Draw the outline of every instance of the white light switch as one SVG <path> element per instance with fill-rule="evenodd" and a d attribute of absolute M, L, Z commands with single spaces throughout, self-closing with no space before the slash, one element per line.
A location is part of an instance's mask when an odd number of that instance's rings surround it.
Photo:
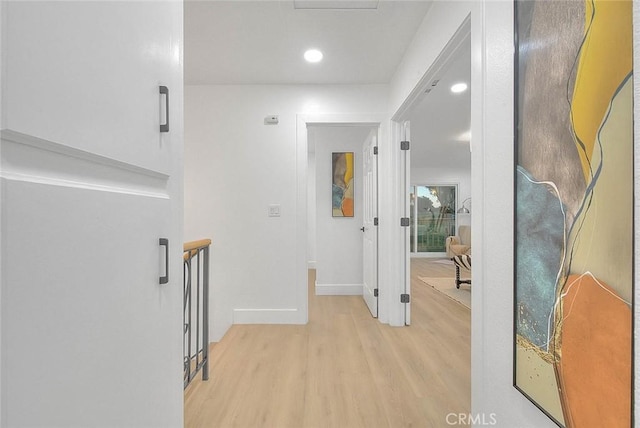
<path fill-rule="evenodd" d="M 269 217 L 280 217 L 280 205 L 278 204 L 273 204 L 268 206 L 268 213 Z"/>

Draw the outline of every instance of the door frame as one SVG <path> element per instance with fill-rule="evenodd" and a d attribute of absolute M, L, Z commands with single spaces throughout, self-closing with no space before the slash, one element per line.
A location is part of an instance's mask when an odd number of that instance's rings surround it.
<path fill-rule="evenodd" d="M 471 15 L 469 14 L 461 24 L 434 61 L 427 69 L 416 85 L 391 118 L 391 140 L 396 152 L 400 154 L 399 142 L 404 140 L 409 130 L 409 114 L 421 100 L 421 98 L 432 82 L 450 62 L 457 53 L 462 44 L 471 38 Z M 396 210 L 400 213 L 407 213 L 409 209 L 410 163 L 410 149 L 405 156 L 398 155 L 395 159 L 394 165 L 397 172 L 397 185 L 394 190 L 397 194 Z M 403 292 L 410 294 L 410 245 L 409 230 L 397 235 L 397 241 L 400 241 L 400 260 L 401 271 L 396 278 L 403 282 Z M 405 304 L 404 312 L 405 325 L 410 325 L 411 301 Z"/>
<path fill-rule="evenodd" d="M 296 119 L 296 192 L 297 209 L 296 230 L 296 259 L 295 263 L 297 290 L 296 297 L 300 323 L 308 323 L 308 304 L 307 227 L 308 214 L 307 209 L 308 155 L 308 136 L 307 125 L 344 126 L 370 126 L 378 128 L 378 147 L 384 147 L 388 138 L 388 115 L 376 113 L 362 114 L 297 114 Z M 376 264 L 378 268 L 378 286 L 379 290 L 378 303 L 378 320 L 384 323 L 388 323 L 388 295 L 383 290 L 388 282 L 383 281 L 384 265 L 378 262 L 382 257 L 379 250 Z M 385 229 L 381 226 L 378 232 L 379 238 Z M 380 201 L 381 191 L 381 185 L 378 189 L 378 201 Z M 382 217 L 381 208 L 379 203 L 379 217 Z"/>

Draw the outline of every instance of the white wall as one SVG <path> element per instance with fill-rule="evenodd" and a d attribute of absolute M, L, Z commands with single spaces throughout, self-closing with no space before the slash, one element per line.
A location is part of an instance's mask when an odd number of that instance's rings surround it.
<path fill-rule="evenodd" d="M 471 196 L 471 172 L 470 168 L 461 168 L 457 169 L 447 168 L 437 168 L 433 167 L 425 168 L 411 168 L 411 183 L 415 185 L 434 184 L 458 184 L 458 208 L 460 208 L 463 201 Z M 458 225 L 470 225 L 470 215 L 466 214 L 458 214 Z M 469 201 L 464 205 L 469 209 L 470 203 Z"/>
<path fill-rule="evenodd" d="M 213 240 L 211 252 L 211 341 L 218 341 L 233 323 L 305 323 L 296 295 L 305 284 L 296 284 L 296 196 L 298 188 L 308 184 L 296 182 L 296 114 L 322 114 L 385 113 L 388 87 L 384 85 L 347 86 L 330 86 L 230 85 L 226 86 L 186 86 L 185 91 L 185 240 L 209 237 Z M 281 218 L 267 217 L 268 204 L 281 204 Z M 264 116 L 278 114 L 281 122 L 277 125 L 263 125 Z"/>
<path fill-rule="evenodd" d="M 308 138 L 314 140 L 316 151 L 316 224 L 317 235 L 316 294 L 328 294 L 341 295 L 353 294 L 358 295 L 362 294 L 363 273 L 363 244 L 361 227 L 363 226 L 362 147 L 372 128 L 368 126 L 310 126 L 308 132 Z M 348 218 L 332 217 L 331 183 L 332 179 L 332 152 L 354 152 L 354 166 L 355 202 L 354 217 Z"/>

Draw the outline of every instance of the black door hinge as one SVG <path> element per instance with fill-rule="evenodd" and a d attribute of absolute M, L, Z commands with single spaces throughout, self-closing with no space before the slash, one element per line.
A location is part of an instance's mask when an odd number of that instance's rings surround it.
<path fill-rule="evenodd" d="M 410 226 L 410 219 L 407 217 L 403 217 L 405 218 L 401 218 L 401 225 L 402 227 L 406 227 Z"/>
<path fill-rule="evenodd" d="M 374 155 L 378 155 L 378 146 L 374 146 L 373 149 L 373 153 Z"/>
<path fill-rule="evenodd" d="M 378 226 L 379 222 L 378 217 L 374 217 L 373 222 L 374 226 Z"/>
<path fill-rule="evenodd" d="M 401 141 L 400 144 L 400 149 L 404 151 L 410 149 L 410 142 L 408 141 Z"/>
<path fill-rule="evenodd" d="M 402 304 L 403 303 L 409 303 L 410 301 L 410 295 L 408 294 L 401 294 L 400 298 Z"/>
<path fill-rule="evenodd" d="M 373 291 L 373 293 L 374 297 L 378 297 L 378 288 L 375 288 Z"/>

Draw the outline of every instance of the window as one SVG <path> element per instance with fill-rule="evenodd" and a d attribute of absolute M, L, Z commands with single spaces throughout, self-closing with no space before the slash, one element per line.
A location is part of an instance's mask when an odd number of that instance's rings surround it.
<path fill-rule="evenodd" d="M 415 185 L 411 187 L 410 202 L 410 234 L 411 238 L 410 249 L 412 253 L 445 253 L 445 241 L 448 236 L 455 235 L 457 218 L 456 217 L 457 185 Z"/>

